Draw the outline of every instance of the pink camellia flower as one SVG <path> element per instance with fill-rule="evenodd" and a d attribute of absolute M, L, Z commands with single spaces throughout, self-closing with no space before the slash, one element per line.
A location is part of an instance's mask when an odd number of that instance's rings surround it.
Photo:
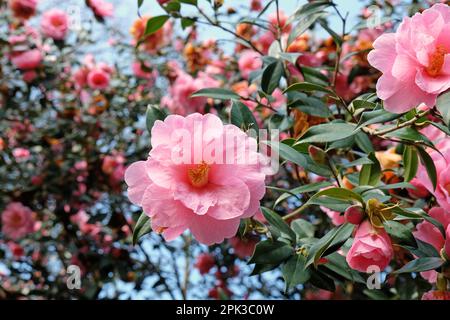
<path fill-rule="evenodd" d="M 195 267 L 199 270 L 200 274 L 206 274 L 215 266 L 216 262 L 214 258 L 211 254 L 207 253 L 203 253 L 198 256 L 195 263 Z"/>
<path fill-rule="evenodd" d="M 91 7 L 95 15 L 103 18 L 106 17 L 111 17 L 113 14 L 114 10 L 114 6 L 113 4 L 103 0 L 88 0 L 87 4 L 90 8 Z"/>
<path fill-rule="evenodd" d="M 43 33 L 47 36 L 52 38 L 56 40 L 63 40 L 65 37 L 69 28 L 69 20 L 68 16 L 64 11 L 57 9 L 52 9 L 45 12 L 42 17 L 41 24 L 41 28 Z"/>
<path fill-rule="evenodd" d="M 110 74 L 107 72 L 99 68 L 95 68 L 90 71 L 89 72 L 87 76 L 87 83 L 89 87 L 93 89 L 97 89 L 101 90 L 106 88 L 109 86 L 110 78 Z"/>
<path fill-rule="evenodd" d="M 9 5 L 15 17 L 19 18 L 20 19 L 26 20 L 33 16 L 35 14 L 38 0 L 10 0 Z"/>
<path fill-rule="evenodd" d="M 13 202 L 8 204 L 4 210 L 1 215 L 2 227 L 2 232 L 6 236 L 14 240 L 21 238 L 33 231 L 34 223 L 33 213 L 31 209 L 18 202 Z"/>
<path fill-rule="evenodd" d="M 41 64 L 42 60 L 42 54 L 40 50 L 38 49 L 34 49 L 30 50 L 16 53 L 13 54 L 11 58 L 11 62 L 19 69 L 24 70 L 28 70 L 37 68 Z"/>
<path fill-rule="evenodd" d="M 262 60 L 260 54 L 254 51 L 250 50 L 246 50 L 242 52 L 241 56 L 238 61 L 239 70 L 241 74 L 244 79 L 248 79 L 251 72 L 260 69 L 262 66 Z"/>
<path fill-rule="evenodd" d="M 423 294 L 421 300 L 450 300 L 450 292 L 448 291 L 431 290 Z"/>
<path fill-rule="evenodd" d="M 362 272 L 366 272 L 370 266 L 376 266 L 383 270 L 387 267 L 393 256 L 393 250 L 390 238 L 384 229 L 376 228 L 373 227 L 368 220 L 367 220 L 360 224 L 356 232 L 352 246 L 348 252 L 346 258 L 347 262 L 352 269 Z"/>
<path fill-rule="evenodd" d="M 259 211 L 259 201 L 265 193 L 265 175 L 262 155 L 256 151 L 257 142 L 234 125 L 224 125 L 218 117 L 212 114 L 203 115 L 195 113 L 185 117 L 170 114 L 164 121 L 156 121 L 151 132 L 152 149 L 147 160 L 135 162 L 128 167 L 125 173 L 125 180 L 128 186 L 128 197 L 134 204 L 142 206 L 145 213 L 151 218 L 152 228 L 162 233 L 166 240 L 172 240 L 188 229 L 199 242 L 206 244 L 220 243 L 226 238 L 231 238 L 236 234 L 241 219 L 251 217 Z"/>
<path fill-rule="evenodd" d="M 160 5 L 162 5 L 172 0 L 157 0 Z"/>
<path fill-rule="evenodd" d="M 448 173 L 450 169 L 450 139 L 446 138 L 435 145 L 440 152 L 431 149 L 427 150 L 434 163 L 437 174 L 437 185 L 435 189 L 431 182 L 425 167 L 420 163 L 416 176 L 417 177 L 413 180 L 416 187 L 421 185 L 427 189 L 430 193 L 434 195 L 440 207 L 444 208 L 448 212 L 450 212 L 450 176 Z"/>
<path fill-rule="evenodd" d="M 230 244 L 233 248 L 235 255 L 242 259 L 252 256 L 253 253 L 256 245 L 257 244 L 259 239 L 256 237 L 246 238 L 242 238 L 238 236 L 235 236 L 229 240 Z"/>
<path fill-rule="evenodd" d="M 396 33 L 383 34 L 373 43 L 374 49 L 368 54 L 368 60 L 371 65 L 380 70 L 383 74 L 377 82 L 377 94 L 384 101 L 385 107 L 389 112 L 400 113 L 405 112 L 415 107 L 421 103 L 425 103 L 430 107 L 435 105 L 436 99 L 439 94 L 450 88 L 450 39 L 448 35 L 450 31 L 450 6 L 443 4 L 437 4 L 421 13 L 417 13 L 412 17 L 406 17 L 400 25 Z"/>
<path fill-rule="evenodd" d="M 22 148 L 17 148 L 13 149 L 12 153 L 16 161 L 21 161 L 29 159 L 30 155 L 30 151 L 28 149 Z"/>
<path fill-rule="evenodd" d="M 429 214 L 430 216 L 441 223 L 446 230 L 446 237 L 443 236 L 437 227 L 436 227 L 428 221 L 424 221 L 416 225 L 417 230 L 413 232 L 414 237 L 417 239 L 432 245 L 439 253 L 445 246 L 445 253 L 450 257 L 450 213 L 444 209 L 439 207 L 435 207 L 429 210 Z M 435 283 L 437 279 L 437 272 L 433 270 L 429 270 L 431 271 L 421 272 L 421 275 L 431 283 Z"/>

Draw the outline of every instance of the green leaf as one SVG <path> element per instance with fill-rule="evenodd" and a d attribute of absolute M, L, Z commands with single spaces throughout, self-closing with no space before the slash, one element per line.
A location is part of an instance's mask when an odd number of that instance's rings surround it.
<path fill-rule="evenodd" d="M 351 136 L 356 134 L 355 130 L 356 126 L 354 124 L 338 122 L 329 122 L 331 123 L 320 124 L 312 127 L 308 129 L 305 133 L 300 139 L 298 143 L 323 143 L 335 141 L 343 139 Z"/>
<path fill-rule="evenodd" d="M 383 123 L 391 121 L 399 118 L 403 115 L 401 114 L 395 114 L 385 111 L 387 110 L 382 109 L 378 109 L 376 110 L 363 112 L 361 116 L 358 124 L 358 128 L 359 128 L 370 125 L 370 124 Z"/>
<path fill-rule="evenodd" d="M 335 292 L 336 288 L 333 280 L 326 275 L 321 272 L 317 270 L 313 269 L 312 271 L 311 269 L 311 277 L 309 282 L 313 285 L 321 289 L 323 289 L 328 291 Z"/>
<path fill-rule="evenodd" d="M 366 282 L 362 276 L 356 271 L 350 268 L 344 256 L 340 254 L 335 252 L 327 256 L 327 262 L 323 266 L 328 269 L 329 269 L 337 274 L 350 281 L 365 284 Z"/>
<path fill-rule="evenodd" d="M 271 210 L 265 207 L 261 207 L 262 212 L 264 216 L 271 226 L 275 227 L 275 228 L 281 232 L 281 235 L 290 240 L 294 243 L 296 242 L 296 235 L 295 233 L 289 226 L 278 214 Z"/>
<path fill-rule="evenodd" d="M 269 141 L 261 141 L 261 143 L 269 145 L 273 151 L 278 153 L 280 157 L 286 160 L 294 163 L 302 167 L 306 170 L 310 171 L 318 175 L 328 177 L 332 175 L 332 173 L 329 168 L 323 165 L 316 164 L 309 156 L 284 143 L 273 144 Z"/>
<path fill-rule="evenodd" d="M 246 105 L 241 102 L 236 100 L 232 100 L 231 115 L 231 123 L 245 130 L 248 129 L 252 129 L 257 130 L 258 126 L 257 122 L 252 112 Z"/>
<path fill-rule="evenodd" d="M 336 94 L 331 90 L 321 85 L 316 84 L 307 82 L 302 82 L 300 83 L 296 83 L 291 85 L 283 91 L 285 92 L 283 93 L 294 91 L 306 92 L 310 92 L 317 91 L 322 92 L 336 96 Z"/>
<path fill-rule="evenodd" d="M 265 93 L 270 94 L 278 87 L 281 78 L 284 72 L 284 69 L 283 64 L 281 61 L 277 60 L 269 64 L 264 70 L 262 75 L 261 86 L 262 89 Z"/>
<path fill-rule="evenodd" d="M 291 227 L 299 239 L 306 238 L 310 238 L 314 237 L 315 229 L 314 225 L 308 221 L 300 218 L 295 220 L 291 222 Z"/>
<path fill-rule="evenodd" d="M 308 253 L 307 261 L 305 265 L 305 268 L 312 264 L 317 267 L 318 262 L 327 250 L 331 247 L 333 243 L 337 245 L 346 241 L 351 235 L 354 225 L 347 223 L 341 225 L 330 230 L 326 235 L 313 244 Z"/>
<path fill-rule="evenodd" d="M 436 105 L 437 110 L 441 113 L 443 119 L 445 124 L 449 127 L 450 127 L 450 92 L 445 92 L 447 93 L 442 94 L 437 98 Z"/>
<path fill-rule="evenodd" d="M 306 15 L 305 14 L 301 15 L 300 19 L 296 20 L 298 22 L 289 35 L 288 38 L 287 46 L 288 46 L 298 37 L 310 28 L 317 20 L 318 19 L 326 15 L 326 12 L 322 12 L 318 11 L 320 12 L 316 12 Z"/>
<path fill-rule="evenodd" d="M 410 127 L 406 127 L 386 134 L 385 136 L 388 137 L 394 137 L 409 141 L 411 141 L 415 143 L 420 142 L 426 144 L 427 146 L 434 147 L 433 143 L 426 137 L 418 132 L 416 129 Z"/>
<path fill-rule="evenodd" d="M 286 285 L 285 292 L 299 284 L 303 284 L 309 280 L 311 275 L 309 269 L 304 269 L 305 265 L 306 259 L 302 254 L 296 254 L 290 258 L 282 267 L 282 274 Z"/>
<path fill-rule="evenodd" d="M 279 264 L 255 264 L 250 276 L 261 274 L 265 272 L 271 271 L 279 266 Z"/>
<path fill-rule="evenodd" d="M 181 25 L 183 30 L 187 28 L 188 27 L 192 26 L 196 21 L 196 19 L 184 17 L 181 20 Z"/>
<path fill-rule="evenodd" d="M 197 0 L 177 0 L 181 3 L 187 4 L 195 6 L 197 6 Z"/>
<path fill-rule="evenodd" d="M 336 188 L 330 188 L 322 190 L 317 193 L 310 198 L 306 203 L 308 205 L 311 201 L 323 196 L 324 196 L 337 199 L 351 201 L 356 201 L 362 204 L 363 206 L 364 202 L 364 201 L 362 197 L 358 194 L 348 189 L 335 187 Z"/>
<path fill-rule="evenodd" d="M 391 220 L 388 220 L 383 223 L 385 231 L 396 241 L 400 244 L 405 245 L 411 246 L 417 248 L 417 244 L 413 235 L 410 229 L 406 226 L 399 222 Z"/>
<path fill-rule="evenodd" d="M 256 245 L 255 250 L 253 255 L 249 260 L 248 264 L 259 264 L 270 265 L 279 264 L 287 259 L 295 253 L 292 247 L 284 242 L 278 241 L 265 240 L 260 242 Z"/>
<path fill-rule="evenodd" d="M 133 231 L 133 238 L 132 236 L 133 245 L 136 245 L 140 238 L 146 234 L 150 233 L 152 231 L 151 226 L 151 221 L 149 217 L 144 213 L 142 213 L 138 219 L 138 220 Z"/>
<path fill-rule="evenodd" d="M 328 32 L 333 39 L 337 46 L 342 46 L 343 40 L 341 36 L 336 33 L 333 29 L 329 27 L 326 20 L 324 19 L 320 19 L 319 22 L 322 27 Z"/>
<path fill-rule="evenodd" d="M 147 22 L 146 28 L 144 34 L 142 38 L 145 39 L 147 36 L 152 34 L 156 32 L 163 27 L 163 26 L 170 17 L 169 15 L 159 15 L 161 16 L 156 16 L 149 19 Z"/>
<path fill-rule="evenodd" d="M 379 162 L 374 153 L 373 152 L 368 155 L 368 159 L 372 161 L 372 164 L 364 164 L 361 169 L 359 176 L 359 184 L 360 186 L 365 185 L 369 185 L 373 186 L 377 185 L 380 180 L 381 176 L 381 167 Z"/>
<path fill-rule="evenodd" d="M 445 229 L 441 223 L 435 219 L 430 216 L 422 210 L 421 209 L 416 212 L 404 208 L 398 207 L 394 207 L 392 210 L 395 214 L 399 216 L 404 217 L 411 219 L 423 219 L 427 221 L 432 224 L 439 229 L 444 238 L 445 238 L 446 234 Z"/>
<path fill-rule="evenodd" d="M 404 176 L 404 180 L 408 182 L 412 180 L 416 175 L 419 161 L 417 151 L 413 146 L 407 145 L 404 148 L 403 156 Z"/>
<path fill-rule="evenodd" d="M 438 257 L 428 257 L 426 258 L 419 258 L 411 261 L 405 265 L 401 268 L 393 272 L 395 274 L 403 273 L 420 272 L 432 270 L 439 268 L 445 261 Z"/>
<path fill-rule="evenodd" d="M 425 167 L 428 175 L 433 186 L 433 189 L 436 189 L 437 183 L 437 173 L 434 161 L 430 156 L 423 148 L 419 146 L 415 146 L 418 152 L 421 162 Z"/>
<path fill-rule="evenodd" d="M 331 183 L 324 181 L 320 182 L 319 182 L 297 187 L 286 192 L 281 195 L 275 202 L 274 206 L 276 206 L 283 201 L 291 196 L 295 196 L 299 194 L 306 193 L 319 190 L 321 189 L 332 185 Z"/>
<path fill-rule="evenodd" d="M 157 120 L 164 120 L 166 116 L 165 112 L 154 105 L 148 105 L 146 113 L 146 126 L 149 133 L 150 135 L 154 124 Z"/>
<path fill-rule="evenodd" d="M 305 96 L 306 97 L 298 97 L 294 102 L 289 105 L 291 108 L 294 107 L 307 114 L 314 116 L 325 118 L 331 117 L 332 114 L 328 107 L 318 98 Z"/>
<path fill-rule="evenodd" d="M 418 239 L 415 239 L 418 248 L 406 245 L 400 245 L 404 248 L 408 250 L 413 254 L 419 258 L 428 257 L 440 257 L 439 253 L 434 246 L 428 243 L 422 241 Z"/>
<path fill-rule="evenodd" d="M 197 91 L 190 96 L 193 97 L 206 97 L 221 100 L 229 100 L 231 99 L 238 100 L 241 98 L 239 95 L 232 91 L 227 89 L 219 88 L 205 88 Z"/>
<path fill-rule="evenodd" d="M 364 152 L 368 154 L 368 153 L 373 152 L 375 151 L 372 143 L 368 135 L 362 131 L 361 131 L 356 134 L 355 139 L 356 145 Z"/>

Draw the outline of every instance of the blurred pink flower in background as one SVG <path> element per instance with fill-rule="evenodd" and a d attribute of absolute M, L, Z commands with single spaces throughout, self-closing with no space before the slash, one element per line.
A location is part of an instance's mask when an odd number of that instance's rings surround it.
<path fill-rule="evenodd" d="M 36 8 L 37 6 L 38 0 L 10 0 L 9 5 L 15 17 L 26 20 L 33 16 L 36 12 Z"/>
<path fill-rule="evenodd" d="M 236 234 L 241 219 L 253 216 L 259 210 L 259 201 L 265 193 L 265 175 L 259 162 L 260 156 L 253 148 L 257 142 L 234 125 L 224 125 L 218 117 L 211 114 L 203 115 L 196 113 L 185 117 L 170 115 L 163 121 L 157 121 L 153 127 L 151 137 L 152 149 L 147 160 L 135 162 L 126 169 L 125 180 L 128 186 L 128 196 L 132 202 L 143 207 L 144 212 L 151 217 L 153 230 L 159 230 L 167 240 L 172 240 L 188 229 L 199 242 L 209 245 L 222 242 L 226 238 L 231 238 Z M 226 140 L 225 136 L 234 136 L 249 158 L 256 160 L 256 164 L 245 163 L 241 164 L 235 158 L 225 164 L 216 163 L 208 158 L 208 148 Z M 194 132 L 198 132 L 200 125 L 202 133 L 192 146 L 194 149 L 186 163 L 177 164 L 173 159 L 172 150 L 183 152 L 183 147 L 186 134 L 194 141 Z M 228 145 L 215 157 L 225 156 L 226 151 L 235 157 L 239 157 L 234 147 Z M 199 154 L 202 159 L 196 159 Z"/>
<path fill-rule="evenodd" d="M 110 78 L 110 74 L 107 72 L 99 68 L 95 68 L 91 70 L 90 70 L 88 74 L 87 75 L 87 82 L 88 86 L 92 89 L 97 89 L 101 90 L 106 88 L 109 86 Z"/>
<path fill-rule="evenodd" d="M 211 254 L 207 253 L 203 253 L 199 255 L 198 256 L 194 265 L 199 271 L 201 275 L 206 274 L 214 267 L 216 263 L 215 259 Z"/>
<path fill-rule="evenodd" d="M 12 153 L 16 160 L 17 161 L 23 161 L 29 159 L 30 155 L 30 151 L 28 149 L 22 148 L 16 148 L 14 149 L 13 149 Z"/>
<path fill-rule="evenodd" d="M 429 222 L 428 221 L 424 221 L 416 225 L 417 230 L 413 232 L 414 237 L 418 239 L 431 245 L 439 252 L 445 247 L 448 251 L 450 251 L 450 246 L 447 244 L 450 240 L 450 215 L 447 211 L 439 207 L 435 207 L 430 210 L 428 214 L 433 218 L 440 222 L 446 230 L 446 238 L 442 235 L 438 228 Z M 429 270 L 431 271 L 421 272 L 421 275 L 430 282 L 432 283 L 436 282 L 437 276 L 437 272 L 433 270 Z M 450 257 L 450 252 L 446 253 Z"/>
<path fill-rule="evenodd" d="M 67 14 L 63 10 L 57 9 L 52 9 L 45 12 L 42 17 L 41 24 L 41 29 L 43 34 L 56 40 L 63 40 L 65 37 L 69 29 L 69 19 Z"/>
<path fill-rule="evenodd" d="M 251 72 L 260 69 L 262 66 L 262 60 L 260 54 L 254 51 L 250 50 L 247 50 L 243 51 L 238 61 L 239 70 L 241 74 L 244 79 L 248 79 Z"/>
<path fill-rule="evenodd" d="M 88 0 L 87 3 L 89 7 L 91 7 L 95 15 L 102 17 L 109 17 L 113 16 L 114 10 L 114 6 L 113 4 L 103 0 Z"/>
<path fill-rule="evenodd" d="M 2 232 L 8 237 L 14 240 L 17 240 L 21 238 L 34 231 L 34 222 L 33 213 L 31 209 L 25 206 L 19 202 L 12 202 L 7 205 L 1 215 L 2 227 Z"/>
<path fill-rule="evenodd" d="M 23 70 L 27 70 L 34 69 L 41 65 L 42 59 L 43 59 L 41 51 L 38 49 L 33 49 L 31 50 L 14 53 L 13 54 L 11 58 L 12 63 L 19 69 Z"/>
<path fill-rule="evenodd" d="M 260 240 L 256 237 L 248 238 L 242 238 L 238 236 L 236 236 L 228 240 L 230 244 L 233 248 L 235 255 L 242 259 L 252 256 L 253 253 L 256 245 L 259 241 Z"/>
<path fill-rule="evenodd" d="M 406 17 L 400 25 L 396 33 L 386 33 L 379 37 L 373 44 L 374 48 L 368 55 L 368 60 L 371 65 L 383 72 L 377 83 L 377 94 L 383 100 L 388 111 L 399 113 L 405 112 L 415 107 L 421 103 L 425 103 L 430 107 L 435 105 L 436 97 L 450 87 L 450 39 L 448 35 L 450 31 L 450 7 L 444 4 L 437 4 L 421 13 L 417 13 L 412 17 Z"/>

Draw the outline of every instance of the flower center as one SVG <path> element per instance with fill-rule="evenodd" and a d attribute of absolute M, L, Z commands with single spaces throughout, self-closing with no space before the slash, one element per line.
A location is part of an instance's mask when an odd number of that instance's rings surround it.
<path fill-rule="evenodd" d="M 200 164 L 194 165 L 193 167 L 189 168 L 187 174 L 188 174 L 188 178 L 192 186 L 197 187 L 201 187 L 205 186 L 208 182 L 209 165 L 204 162 Z"/>
<path fill-rule="evenodd" d="M 22 223 L 22 218 L 20 214 L 14 214 L 11 219 L 11 224 L 16 227 L 20 226 Z"/>
<path fill-rule="evenodd" d="M 447 53 L 445 49 L 442 45 L 438 45 L 434 53 L 429 56 L 429 64 L 426 70 L 429 75 L 433 77 L 437 76 L 441 72 L 442 66 L 443 68 L 446 53 Z"/>

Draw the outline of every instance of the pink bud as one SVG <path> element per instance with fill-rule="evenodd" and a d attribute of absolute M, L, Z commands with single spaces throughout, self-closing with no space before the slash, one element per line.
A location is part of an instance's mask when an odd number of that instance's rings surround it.
<path fill-rule="evenodd" d="M 350 223 L 355 225 L 359 225 L 362 221 L 364 217 L 365 214 L 363 208 L 359 205 L 355 205 L 348 207 L 344 214 L 346 221 Z"/>

